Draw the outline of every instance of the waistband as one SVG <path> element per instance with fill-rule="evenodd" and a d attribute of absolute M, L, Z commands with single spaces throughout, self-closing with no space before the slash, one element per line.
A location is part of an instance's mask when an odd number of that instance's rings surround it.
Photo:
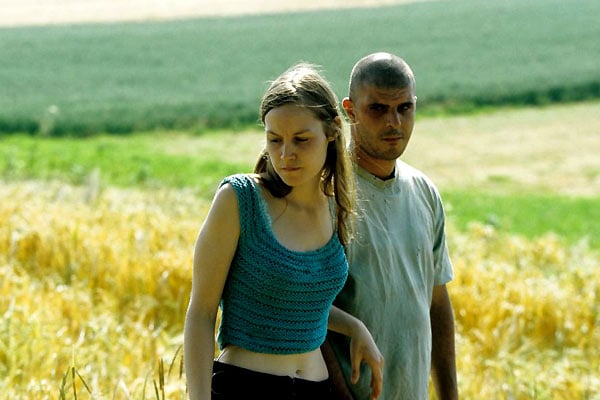
<path fill-rule="evenodd" d="M 279 392 L 295 392 L 299 393 L 306 392 L 324 393 L 330 390 L 332 382 L 328 379 L 321 381 L 312 381 L 293 377 L 276 375 L 255 371 L 241 367 L 216 361 L 213 362 L 213 380 L 218 379 L 221 374 L 229 381 L 234 382 L 243 390 L 251 387 L 255 387 L 263 389 L 267 387 L 271 390 Z"/>

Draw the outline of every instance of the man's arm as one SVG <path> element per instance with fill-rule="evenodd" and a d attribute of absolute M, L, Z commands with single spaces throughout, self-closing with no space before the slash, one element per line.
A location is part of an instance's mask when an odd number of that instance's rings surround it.
<path fill-rule="evenodd" d="M 437 396 L 439 400 L 458 400 L 458 394 L 455 355 L 454 323 L 454 319 L 452 307 L 448 293 L 445 285 L 434 286 L 430 314 L 432 333 L 432 372 L 434 384 Z"/>

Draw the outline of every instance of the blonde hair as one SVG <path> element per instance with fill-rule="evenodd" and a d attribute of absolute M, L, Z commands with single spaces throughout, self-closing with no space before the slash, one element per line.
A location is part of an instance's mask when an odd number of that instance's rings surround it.
<path fill-rule="evenodd" d="M 346 246 L 349 242 L 353 235 L 353 223 L 355 202 L 354 191 L 354 180 L 342 128 L 342 120 L 337 98 L 329 84 L 319 72 L 314 64 L 300 63 L 291 67 L 270 84 L 263 97 L 260 105 L 259 114 L 263 125 L 267 113 L 275 108 L 290 104 L 304 107 L 312 112 L 323 124 L 325 135 L 329 138 L 334 138 L 328 145 L 325 163 L 323 167 L 321 185 L 324 195 L 333 196 L 336 203 L 336 217 L 337 231 L 341 242 Z M 263 149 L 254 169 L 255 173 L 260 174 L 263 184 L 274 197 L 284 197 L 293 189 L 285 184 L 275 171 L 266 149 Z"/>

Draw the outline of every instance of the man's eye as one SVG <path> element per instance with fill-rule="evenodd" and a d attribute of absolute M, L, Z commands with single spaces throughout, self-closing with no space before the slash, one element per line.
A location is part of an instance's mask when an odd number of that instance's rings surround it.
<path fill-rule="evenodd" d="M 413 105 L 412 103 L 406 103 L 408 104 L 403 104 L 399 106 L 398 107 L 398 112 L 402 113 L 408 111 L 412 109 Z"/>
<path fill-rule="evenodd" d="M 370 105 L 369 109 L 373 111 L 380 112 L 385 111 L 386 108 L 387 107 L 381 104 L 373 104 L 371 105 Z"/>

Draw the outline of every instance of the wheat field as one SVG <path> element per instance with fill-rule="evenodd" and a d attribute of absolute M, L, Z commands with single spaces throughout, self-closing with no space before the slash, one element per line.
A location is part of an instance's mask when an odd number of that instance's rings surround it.
<path fill-rule="evenodd" d="M 5 399 L 51 399 L 64 389 L 66 398 L 73 398 L 80 384 L 79 398 L 143 399 L 143 388 L 154 396 L 154 383 L 165 377 L 154 373 L 163 358 L 176 378 L 165 390 L 170 398 L 183 398 L 185 391 L 176 354 L 180 346 L 184 313 L 190 288 L 190 258 L 195 234 L 207 209 L 185 193 L 120 191 L 104 190 L 100 195 L 92 183 L 82 189 L 55 184 L 23 183 L 0 185 L 1 210 L 0 251 L 0 338 L 0 386 Z"/>
<path fill-rule="evenodd" d="M 0 187 L 0 316 L 0 399 L 186 399 L 181 353 L 183 322 L 190 288 L 192 244 L 209 204 L 182 190 L 143 190 L 103 188 L 93 179 L 85 186 L 73 187 L 58 183 L 24 182 L 1 182 Z M 569 247 L 550 235 L 532 241 L 500 233 L 488 226 L 474 225 L 466 232 L 456 232 L 449 226 L 449 240 L 457 278 L 449 285 L 456 316 L 458 366 L 460 391 L 463 399 L 600 399 L 600 257 L 583 242 Z"/>
<path fill-rule="evenodd" d="M 190 290 L 192 245 L 209 205 L 186 190 L 141 190 L 104 188 L 93 178 L 81 188 L 54 182 L 0 182 L 0 399 L 186 399 L 181 350 L 184 315 Z M 449 227 L 449 244 L 456 275 L 449 289 L 455 312 L 459 388 L 462 399 L 600 399 L 600 255 L 584 242 L 569 247 L 552 234 L 532 241 L 500 233 L 489 226 L 474 225 L 464 233 Z M 56 0 L 43 2 L 8 0 L 0 16 L 0 25 L 43 24 L 182 17 L 180 5 L 193 4 L 189 1 L 166 1 L 142 2 Z M 598 175 L 582 176 L 578 171 L 597 162 L 596 156 L 588 161 L 579 157 L 570 157 L 569 171 L 551 182 L 597 193 Z M 587 118 L 590 134 L 561 142 L 555 164 L 566 164 L 562 157 L 577 150 L 564 147 L 589 148 L 597 145 L 596 119 Z M 212 11 L 216 5 L 238 4 L 231 9 L 239 13 L 243 4 L 250 10 L 274 11 L 263 4 L 281 7 L 285 2 L 250 0 L 209 4 Z M 489 141 L 477 130 L 477 140 L 448 144 L 463 148 L 466 142 L 472 154 L 489 159 L 489 154 L 472 146 L 498 147 L 497 141 Z M 446 158 L 444 168 L 436 168 L 449 174 L 433 176 L 436 182 L 463 178 L 464 168 L 457 175 L 454 158 Z M 547 158 L 540 158 L 540 163 L 520 174 L 519 182 L 529 183 L 530 175 L 547 174 Z M 371 5 L 377 1 L 330 1 L 302 3 L 318 5 L 335 4 Z M 418 140 L 410 147 L 417 156 L 432 146 Z M 502 148 L 511 153 L 520 140 L 505 140 Z M 445 121 L 440 131 L 464 130 L 464 123 L 450 130 Z M 473 167 L 482 172 L 480 160 L 473 156 Z M 557 125 L 557 137 L 571 131 Z M 502 175 L 506 172 L 497 168 L 488 174 Z M 532 149 L 548 142 L 539 140 Z M 494 123 L 506 126 L 500 117 Z M 436 146 L 445 138 L 435 137 Z M 381 4 L 401 2 L 380 0 Z"/>

